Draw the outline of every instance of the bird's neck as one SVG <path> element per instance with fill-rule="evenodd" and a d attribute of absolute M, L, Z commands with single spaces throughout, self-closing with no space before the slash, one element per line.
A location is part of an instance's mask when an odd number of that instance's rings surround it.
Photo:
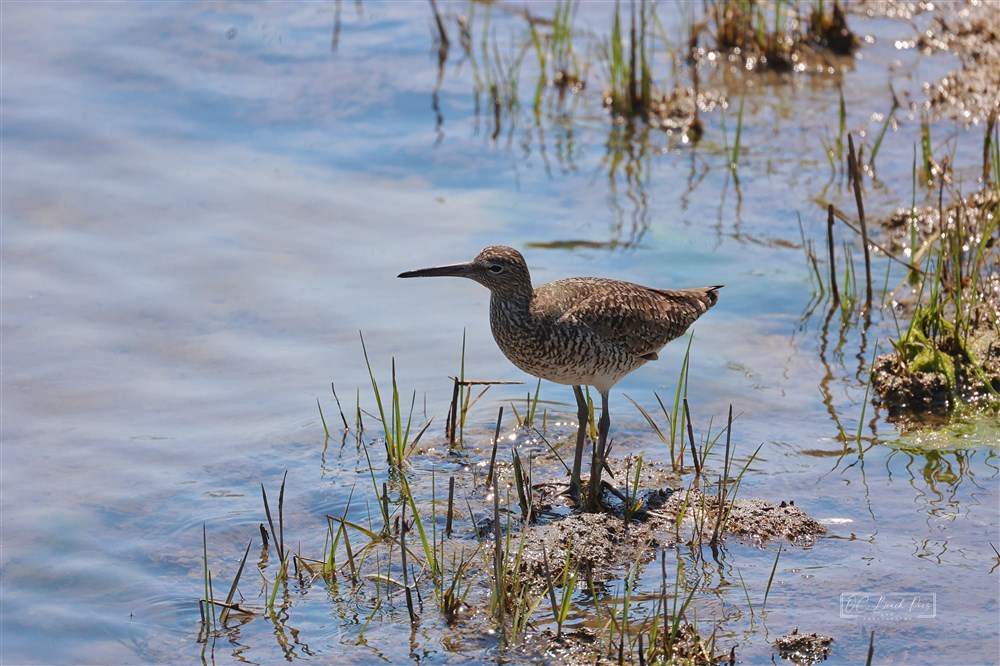
<path fill-rule="evenodd" d="M 520 315 L 527 315 L 529 311 L 533 293 L 530 289 L 526 291 L 521 291 L 504 293 L 492 292 L 491 297 L 490 306 L 491 314 L 494 318 L 500 316 L 517 318 Z"/>

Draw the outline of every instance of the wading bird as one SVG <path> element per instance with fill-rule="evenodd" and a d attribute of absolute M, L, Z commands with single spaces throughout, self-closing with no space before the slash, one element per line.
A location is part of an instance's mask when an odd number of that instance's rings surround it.
<path fill-rule="evenodd" d="M 491 330 L 498 347 L 515 366 L 536 377 L 572 386 L 577 401 L 579 422 L 570 488 L 573 496 L 580 500 L 582 458 L 589 410 L 582 386 L 591 386 L 601 393 L 602 413 L 598 426 L 598 440 L 593 449 L 591 473 L 582 508 L 591 512 L 601 509 L 601 476 L 607 453 L 607 438 L 610 422 L 608 403 L 610 389 L 629 373 L 658 357 L 658 353 L 667 343 L 683 334 L 690 325 L 717 302 L 720 286 L 678 290 L 656 289 L 618 280 L 583 277 L 561 279 L 533 289 L 528 267 L 521 253 L 507 246 L 488 246 L 470 262 L 403 272 L 399 278 L 450 276 L 470 278 L 491 290 L 490 313 Z"/>

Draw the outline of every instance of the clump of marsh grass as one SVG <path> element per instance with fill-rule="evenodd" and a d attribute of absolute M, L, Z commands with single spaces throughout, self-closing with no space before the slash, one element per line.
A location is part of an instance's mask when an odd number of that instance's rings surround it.
<path fill-rule="evenodd" d="M 398 622 L 413 631 L 438 617 L 451 626 L 487 621 L 494 629 L 499 652 L 514 656 L 527 635 L 551 633 L 562 646 L 579 643 L 581 631 L 594 639 L 585 649 L 600 659 L 618 659 L 620 663 L 657 663 L 682 657 L 686 663 L 719 663 L 715 629 L 705 637 L 694 609 L 705 592 L 702 578 L 690 575 L 686 558 L 678 558 L 677 572 L 668 577 L 665 564 L 660 594 L 646 595 L 641 592 L 647 572 L 650 527 L 639 527 L 662 508 L 664 493 L 642 491 L 645 480 L 657 478 L 642 456 L 628 456 L 623 464 L 625 486 L 616 495 L 623 504 L 608 508 L 618 515 L 577 514 L 575 527 L 565 528 L 543 502 L 545 498 L 532 483 L 532 461 L 513 450 L 513 464 L 492 470 L 483 488 L 474 472 L 467 520 L 455 515 L 455 498 L 461 491 L 454 475 L 448 477 L 447 506 L 434 468 L 428 470 L 430 498 L 419 499 L 411 486 L 416 476 L 413 467 L 384 469 L 389 480 L 381 482 L 367 457 L 377 508 L 369 506 L 367 522 L 352 516 L 353 493 L 338 513 L 326 515 L 326 533 L 321 557 L 313 559 L 288 549 L 284 518 L 285 477 L 274 508 L 262 484 L 265 523 L 261 525 L 265 543 L 260 564 L 264 613 L 282 633 L 296 596 L 289 590 L 295 582 L 303 589 L 319 578 L 333 597 L 364 600 L 355 636 L 360 642 L 376 617 Z M 692 534 L 684 540 L 698 564 L 703 546 L 722 547 L 727 518 L 743 473 L 731 471 L 733 456 L 731 448 L 732 409 L 725 430 L 715 434 L 710 423 L 698 439 L 685 396 L 686 370 L 681 376 L 672 422 L 678 436 L 676 450 L 692 462 L 677 464 L 693 470 L 696 486 L 677 520 L 691 517 Z M 619 564 L 599 561 L 608 546 L 599 535 L 606 529 L 629 537 L 630 554 Z M 726 434 L 726 450 L 717 484 L 709 472 L 711 451 L 721 443 L 722 432 Z M 224 604 L 212 603 L 211 578 L 206 572 L 206 627 L 211 625 L 208 609 Z M 479 522 L 486 502 L 492 504 L 492 516 Z M 575 619 L 582 613 L 595 619 L 584 627 Z M 536 538 L 535 528 L 554 528 L 546 537 Z M 265 564 L 271 546 L 273 581 Z M 493 440 L 497 440 L 503 413 L 501 408 Z M 490 609 L 488 613 L 475 613 L 475 607 Z M 240 573 L 229 592 L 232 599 Z M 538 391 L 529 403 L 539 403 Z M 669 548 L 660 552 L 663 563 Z"/>
<path fill-rule="evenodd" d="M 939 413 L 946 413 L 964 400 L 996 402 L 1000 395 L 1000 361 L 995 350 L 1000 347 L 995 332 L 1000 329 L 997 306 L 998 258 L 997 244 L 1000 238 L 1000 205 L 969 227 L 964 216 L 969 210 L 957 205 L 957 217 L 944 227 L 932 242 L 933 246 L 925 255 L 926 277 L 917 289 L 915 309 L 908 324 L 892 342 L 894 353 L 880 358 L 876 364 L 877 388 L 884 399 L 890 399 L 893 391 L 909 392 L 915 408 L 929 408 Z"/>
<path fill-rule="evenodd" d="M 923 278 L 914 290 L 915 306 L 906 327 L 897 327 L 897 337 L 891 341 L 894 351 L 876 359 L 874 386 L 892 415 L 907 420 L 923 411 L 946 417 L 958 404 L 969 403 L 996 408 L 1000 403 L 1000 321 L 1000 186 L 994 166 L 1000 165 L 1000 151 L 996 148 L 997 130 L 995 123 L 988 125 L 984 145 L 984 188 L 968 198 L 948 187 L 948 178 L 938 178 L 938 205 L 936 210 L 911 208 L 906 217 L 909 233 L 909 251 L 913 262 L 921 264 Z M 928 154 L 929 130 L 922 128 L 923 160 L 914 159 L 914 189 L 919 171 L 925 179 L 936 163 Z M 946 188 L 954 202 L 945 208 L 944 199 Z"/>
<path fill-rule="evenodd" d="M 648 127 L 678 134 L 682 142 L 697 141 L 702 136 L 703 127 L 699 114 L 700 106 L 713 107 L 720 103 L 721 95 L 699 93 L 696 69 L 694 73 L 694 89 L 677 86 L 671 91 L 656 88 L 653 78 L 653 63 L 654 43 L 658 34 L 666 41 L 654 2 L 642 0 L 638 3 L 631 1 L 627 21 L 622 13 L 621 4 L 616 2 L 611 24 L 611 33 L 602 44 L 602 59 L 605 69 L 606 86 L 604 96 L 605 105 L 612 113 L 616 123 L 632 127 L 634 120 L 642 120 Z M 639 132 L 640 144 L 648 144 L 648 135 Z"/>
<path fill-rule="evenodd" d="M 677 508 L 674 519 L 675 538 L 689 544 L 708 545 L 716 556 L 721 546 L 733 511 L 736 506 L 737 494 L 743 478 L 760 451 L 761 445 L 748 457 L 742 469 L 735 475 L 732 467 L 734 456 L 731 438 L 733 420 L 732 405 L 729 410 L 727 424 L 724 430 L 712 437 L 710 422 L 701 446 L 696 448 L 694 433 L 689 410 L 685 399 L 689 443 L 695 463 L 695 477 L 691 487 L 685 490 Z M 722 472 L 714 482 L 708 473 L 706 463 L 708 455 L 719 440 L 724 431 L 726 435 Z M 681 525 L 690 518 L 691 533 L 686 539 L 681 536 Z M 704 489 L 700 488 L 704 477 Z M 714 488 L 715 495 L 708 493 Z"/>
<path fill-rule="evenodd" d="M 606 102 L 613 112 L 625 117 L 646 116 L 652 95 L 652 81 L 650 51 L 651 34 L 648 25 L 651 20 L 652 4 L 644 0 L 640 4 L 638 21 L 636 16 L 635 3 L 631 3 L 630 20 L 627 38 L 623 30 L 620 4 L 616 2 L 610 37 L 605 46 L 605 60 L 608 70 L 608 90 Z"/>
<path fill-rule="evenodd" d="M 525 43 L 517 46 L 512 43 L 507 49 L 502 49 L 497 39 L 489 29 L 494 3 L 483 3 L 484 9 L 481 26 L 477 27 L 476 10 L 480 3 L 470 2 L 468 14 L 459 18 L 462 47 L 466 58 L 470 64 L 475 84 L 475 115 L 477 132 L 480 121 L 481 99 L 485 97 L 487 110 L 483 113 L 491 119 L 492 129 L 489 133 L 490 139 L 496 141 L 504 131 L 511 138 L 521 106 L 520 91 L 521 68 L 530 45 Z M 473 34 L 479 30 L 479 44 L 475 46 Z"/>
<path fill-rule="evenodd" d="M 811 0 L 806 33 L 807 38 L 833 54 L 846 56 L 851 55 L 860 47 L 860 40 L 848 26 L 845 13 L 838 0 L 834 0 L 829 12 L 826 10 L 827 4 L 824 0 Z"/>
<path fill-rule="evenodd" d="M 579 6 L 579 0 L 557 0 L 552 6 L 552 20 L 541 20 L 529 14 L 528 21 L 531 38 L 537 56 L 539 76 L 533 101 L 533 108 L 537 119 L 540 113 L 544 91 L 552 86 L 558 91 L 560 100 L 564 99 L 567 92 L 575 94 L 584 89 L 586 83 L 582 78 L 582 66 L 574 48 L 573 37 L 575 19 Z M 549 24 L 550 30 L 544 33 L 540 28 L 545 24 Z"/>
<path fill-rule="evenodd" d="M 803 11 L 802 3 L 788 0 L 709 0 L 706 5 L 707 20 L 701 27 L 710 31 L 714 50 L 729 55 L 729 59 L 739 61 L 743 69 L 752 70 L 793 71 L 826 70 L 829 66 L 817 52 L 846 56 L 852 55 L 861 43 L 848 26 L 844 12 L 837 0 L 829 8 L 823 0 L 812 0 Z"/>
<path fill-rule="evenodd" d="M 594 594 L 597 614 L 606 618 L 603 634 L 597 636 L 601 650 L 609 657 L 617 658 L 617 663 L 641 664 L 678 663 L 701 665 L 724 663 L 725 654 L 718 651 L 715 638 L 721 623 L 716 622 L 710 635 L 704 638 L 697 629 L 698 619 L 691 606 L 703 582 L 700 578 L 689 579 L 684 570 L 682 559 L 678 560 L 670 583 L 665 550 L 660 552 L 660 588 L 651 610 L 644 614 L 637 613 L 633 606 L 632 591 L 636 589 L 640 568 L 637 563 L 630 566 L 620 586 L 621 594 L 615 594 L 604 604 L 600 604 Z"/>
<path fill-rule="evenodd" d="M 870 150 L 867 166 L 848 132 L 846 156 L 848 182 L 854 195 L 858 216 L 852 217 L 828 204 L 827 209 L 827 237 L 828 271 L 821 270 L 819 253 L 802 231 L 804 250 L 818 294 L 817 303 L 829 298 L 832 313 L 838 310 L 845 325 L 860 316 L 868 326 L 872 309 L 877 307 L 872 276 L 876 252 L 907 269 L 905 282 L 889 292 L 890 265 L 887 261 L 881 301 L 891 301 L 895 318 L 895 295 L 903 288 L 912 291 L 913 310 L 905 327 L 897 324 L 897 336 L 890 341 L 895 353 L 878 357 L 871 367 L 868 390 L 873 388 L 889 409 L 890 417 L 906 419 L 921 413 L 944 416 L 957 404 L 970 401 L 996 403 L 1000 383 L 1000 354 L 994 353 L 1000 342 L 984 332 L 998 330 L 999 290 L 1000 189 L 994 180 L 973 197 L 964 198 L 951 187 L 949 157 L 936 162 L 932 153 L 929 122 L 926 115 L 922 118 L 920 148 L 914 147 L 913 172 L 913 202 L 909 208 L 899 210 L 884 225 L 890 240 L 881 244 L 870 237 L 865 211 L 862 182 L 865 175 L 874 178 L 873 163 L 897 105 L 895 99 Z M 842 241 L 842 256 L 838 262 L 834 230 L 837 218 L 859 237 L 865 266 L 856 268 L 854 244 Z M 918 183 L 938 186 L 938 209 L 916 206 Z M 991 126 L 984 141 L 984 174 L 989 174 L 1000 156 L 994 157 L 995 126 Z M 955 202 L 945 209 L 943 201 L 946 190 Z M 894 253 L 902 245 L 904 253 Z"/>
<path fill-rule="evenodd" d="M 362 334 L 361 342 L 365 360 L 384 432 L 384 444 L 387 462 L 394 467 L 402 467 L 417 443 L 431 424 L 429 420 L 411 441 L 410 434 L 416 391 L 413 392 L 409 409 L 404 421 L 404 414 L 397 383 L 395 359 L 391 361 L 391 397 L 388 403 L 388 414 L 372 368 Z"/>
<path fill-rule="evenodd" d="M 715 46 L 720 51 L 731 52 L 743 55 L 749 63 L 756 61 L 760 67 L 781 71 L 791 70 L 794 65 L 792 55 L 796 40 L 786 29 L 786 21 L 790 3 L 779 0 L 774 3 L 773 23 L 769 24 L 765 6 L 754 0 L 720 0 L 708 3 L 708 12 L 714 28 Z"/>

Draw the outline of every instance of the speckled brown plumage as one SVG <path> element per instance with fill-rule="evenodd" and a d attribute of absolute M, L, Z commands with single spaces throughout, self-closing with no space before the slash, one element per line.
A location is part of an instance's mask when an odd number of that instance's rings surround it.
<path fill-rule="evenodd" d="M 527 373 L 562 384 L 593 386 L 603 393 L 626 375 L 656 357 L 666 344 L 684 333 L 693 322 L 717 301 L 716 287 L 681 291 L 655 290 L 631 283 L 597 278 L 570 278 L 549 283 L 534 290 L 526 308 L 523 300 L 493 296 L 490 309 L 492 331 L 499 347 L 512 362 Z"/>
<path fill-rule="evenodd" d="M 533 289 L 527 264 L 519 251 L 505 246 L 485 247 L 472 262 L 405 272 L 398 277 L 460 276 L 475 280 L 491 290 L 490 317 L 493 336 L 500 349 L 512 363 L 529 374 L 558 383 L 573 385 L 581 421 L 573 481 L 579 483 L 580 457 L 587 409 L 580 386 L 593 386 L 602 394 L 603 414 L 599 426 L 602 436 L 594 455 L 602 458 L 608 423 L 607 400 L 609 390 L 627 374 L 657 357 L 657 353 L 669 342 L 683 334 L 693 322 L 717 302 L 719 286 L 680 290 L 660 290 L 622 281 L 600 278 L 570 278 L 555 281 Z M 595 502 L 593 485 L 595 473 L 599 484 L 600 472 L 598 467 L 591 475 L 591 501 Z"/>

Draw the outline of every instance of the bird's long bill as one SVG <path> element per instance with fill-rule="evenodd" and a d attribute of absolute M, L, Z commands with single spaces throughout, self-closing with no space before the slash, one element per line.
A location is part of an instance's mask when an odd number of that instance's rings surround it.
<path fill-rule="evenodd" d="M 427 268 L 404 272 L 398 275 L 399 278 L 430 277 L 447 276 L 468 277 L 472 268 L 470 263 L 457 264 Z"/>

